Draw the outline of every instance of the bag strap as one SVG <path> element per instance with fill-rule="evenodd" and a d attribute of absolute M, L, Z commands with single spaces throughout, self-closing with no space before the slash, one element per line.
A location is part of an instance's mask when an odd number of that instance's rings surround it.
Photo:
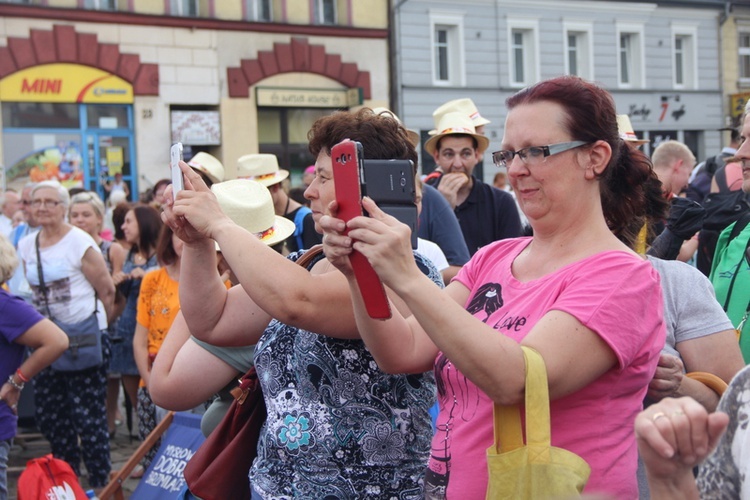
<path fill-rule="evenodd" d="M 747 260 L 750 266 L 750 257 L 747 252 L 750 248 L 750 238 L 748 238 L 747 244 L 737 265 L 737 270 L 731 278 L 726 297 L 722 308 L 727 311 L 737 276 L 740 274 L 739 269 L 744 259 Z M 732 229 L 726 244 L 726 246 L 740 234 L 750 223 L 750 212 L 746 212 L 742 216 L 735 224 Z M 748 311 L 750 311 L 750 301 L 748 304 Z"/>
<path fill-rule="evenodd" d="M 714 175 L 714 180 L 715 178 L 720 193 L 726 193 L 730 192 L 729 187 L 727 181 L 726 172 L 724 167 L 719 167 L 716 171 Z"/>
<path fill-rule="evenodd" d="M 241 378 L 237 379 L 237 383 L 229 392 L 240 405 L 243 404 L 252 386 L 257 383 L 257 376 L 254 365 Z M 306 268 L 316 257 L 322 253 L 323 249 L 323 244 L 317 244 L 306 251 L 295 263 L 304 268 Z"/>
<path fill-rule="evenodd" d="M 526 370 L 525 402 L 526 418 L 526 445 L 540 445 L 549 447 L 551 442 L 548 381 L 544 360 L 537 351 L 529 347 L 521 346 L 524 355 Z M 505 406 L 495 403 L 493 408 L 495 445 L 499 454 L 523 447 L 524 443 L 521 426 L 520 411 L 520 405 Z"/>
<path fill-rule="evenodd" d="M 307 268 L 310 263 L 323 252 L 323 244 L 317 244 L 312 247 L 305 252 L 296 262 L 299 265 L 305 268 Z"/>
<path fill-rule="evenodd" d="M 44 300 L 45 308 L 47 312 L 47 316 L 50 320 L 54 319 L 49 308 L 47 288 L 44 279 L 41 255 L 40 254 L 39 240 L 41 231 L 36 233 L 35 242 L 35 247 L 37 259 L 37 267 L 40 291 Z M 98 312 L 97 294 L 95 289 L 94 292 L 94 313 Z"/>
<path fill-rule="evenodd" d="M 41 230 L 36 234 L 35 241 L 35 247 L 37 259 L 37 267 L 40 291 L 42 295 L 47 313 L 47 318 L 52 319 L 53 317 L 49 308 L 48 299 L 47 289 L 44 278 L 43 272 L 42 261 L 40 253 L 39 241 Z"/>
<path fill-rule="evenodd" d="M 715 392 L 720 396 L 726 391 L 728 384 L 716 375 L 708 372 L 701 372 L 695 371 L 686 373 L 685 376 L 702 383 Z"/>

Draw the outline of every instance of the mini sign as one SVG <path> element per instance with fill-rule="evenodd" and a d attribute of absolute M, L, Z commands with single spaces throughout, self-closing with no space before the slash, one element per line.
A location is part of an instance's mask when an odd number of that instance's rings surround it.
<path fill-rule="evenodd" d="M 31 102 L 88 103 L 111 103 L 128 104 L 133 102 L 133 90 L 131 85 L 121 78 L 96 68 L 75 64 L 56 63 L 36 66 L 15 72 L 0 80 L 0 101 Z"/>

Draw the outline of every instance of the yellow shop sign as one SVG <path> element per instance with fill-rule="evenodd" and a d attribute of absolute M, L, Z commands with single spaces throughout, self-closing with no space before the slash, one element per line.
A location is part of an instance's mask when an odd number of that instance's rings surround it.
<path fill-rule="evenodd" d="M 96 68 L 75 64 L 46 64 L 25 69 L 11 74 L 0 81 L 0 101 L 29 102 L 90 103 L 112 103 L 125 104 L 133 102 L 133 90 L 131 85 L 121 78 Z"/>

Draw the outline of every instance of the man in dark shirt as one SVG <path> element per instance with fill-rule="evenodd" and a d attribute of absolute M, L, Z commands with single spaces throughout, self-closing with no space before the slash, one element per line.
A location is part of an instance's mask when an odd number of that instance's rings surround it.
<path fill-rule="evenodd" d="M 425 150 L 432 155 L 436 163 L 444 174 L 431 181 L 452 207 L 457 218 L 470 254 L 472 255 L 481 247 L 496 240 L 520 236 L 522 232 L 521 222 L 515 202 L 510 194 L 486 184 L 472 174 L 474 169 L 489 144 L 489 140 L 484 136 L 476 133 L 471 118 L 461 113 L 451 112 L 442 116 L 436 129 L 437 133 L 425 143 Z"/>

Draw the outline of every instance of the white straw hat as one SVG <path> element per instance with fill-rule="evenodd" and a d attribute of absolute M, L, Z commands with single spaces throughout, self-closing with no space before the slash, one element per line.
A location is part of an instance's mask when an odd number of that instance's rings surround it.
<path fill-rule="evenodd" d="M 620 137 L 625 141 L 632 143 L 636 145 L 640 145 L 648 143 L 650 141 L 646 140 L 638 139 L 635 133 L 628 115 L 626 114 L 616 115 L 617 120 L 618 130 Z"/>
<path fill-rule="evenodd" d="M 285 170 L 279 168 L 277 156 L 273 154 L 250 154 L 240 157 L 237 161 L 237 179 L 252 179 L 262 184 L 267 187 L 278 183 L 289 177 L 289 171 Z"/>
<path fill-rule="evenodd" d="M 199 152 L 186 163 L 194 169 L 204 174 L 214 183 L 219 183 L 224 181 L 225 174 L 223 165 L 216 157 L 204 152 Z"/>
<path fill-rule="evenodd" d="M 431 154 L 434 154 L 439 140 L 447 135 L 468 135 L 473 137 L 477 143 L 477 149 L 480 153 L 485 151 L 489 145 L 489 139 L 482 135 L 476 133 L 472 120 L 465 114 L 457 112 L 451 112 L 442 116 L 437 129 L 440 132 L 435 134 L 426 141 L 424 145 L 425 150 Z"/>
<path fill-rule="evenodd" d="M 474 102 L 469 98 L 462 98 L 449 101 L 437 108 L 433 113 L 433 119 L 436 129 L 429 131 L 428 135 L 435 135 L 438 131 L 440 121 L 445 114 L 453 112 L 458 112 L 470 117 L 475 128 L 484 125 L 491 123 L 488 119 L 482 117 Z"/>
<path fill-rule="evenodd" d="M 283 241 L 294 233 L 295 225 L 292 221 L 282 216 L 275 215 L 272 197 L 268 189 L 258 182 L 248 179 L 236 179 L 215 184 L 210 188 L 215 195 L 223 212 L 235 223 L 256 236 L 264 243 L 271 246 Z"/>

